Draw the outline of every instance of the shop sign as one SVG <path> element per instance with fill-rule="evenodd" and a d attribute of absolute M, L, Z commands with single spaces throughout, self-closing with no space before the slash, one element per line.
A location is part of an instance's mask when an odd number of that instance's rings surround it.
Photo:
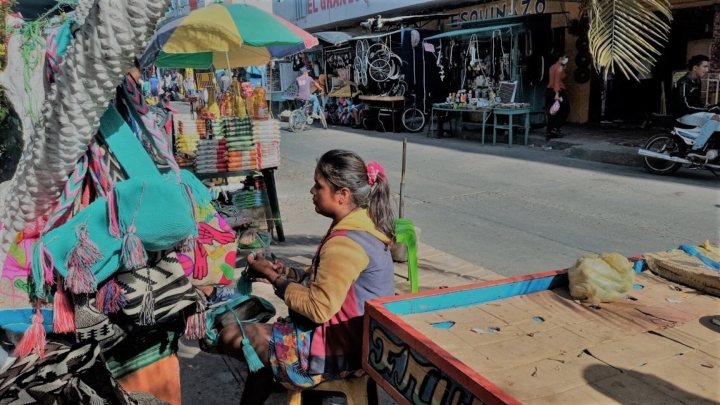
<path fill-rule="evenodd" d="M 470 21 L 489 20 L 499 18 L 528 15 L 543 14 L 546 12 L 546 0 L 505 0 L 489 3 L 487 3 L 471 9 L 462 11 L 458 15 L 450 17 L 450 23 L 454 23 Z"/>
<path fill-rule="evenodd" d="M 365 0 L 307 0 L 307 13 L 308 15 L 322 11 L 343 7 L 350 6 L 356 4 L 365 3 Z"/>

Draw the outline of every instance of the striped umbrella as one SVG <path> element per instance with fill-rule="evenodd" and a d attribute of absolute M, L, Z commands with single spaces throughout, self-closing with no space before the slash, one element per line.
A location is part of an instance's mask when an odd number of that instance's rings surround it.
<path fill-rule="evenodd" d="M 251 5 L 239 4 L 216 4 L 193 11 L 187 15 L 171 20 L 157 30 L 146 49 L 140 61 L 143 68 L 153 64 L 159 67 L 192 68 L 207 68 L 211 65 L 233 67 L 240 67 L 266 64 L 271 60 L 291 55 L 318 44 L 317 38 L 285 20 Z"/>

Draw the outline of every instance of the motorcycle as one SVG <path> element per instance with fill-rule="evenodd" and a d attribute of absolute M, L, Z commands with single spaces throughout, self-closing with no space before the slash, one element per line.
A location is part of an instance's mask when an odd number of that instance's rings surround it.
<path fill-rule="evenodd" d="M 683 124 L 671 117 L 653 114 L 653 120 L 659 122 L 668 129 L 670 133 L 663 133 L 652 136 L 638 152 L 642 157 L 643 167 L 650 173 L 660 175 L 671 175 L 682 167 L 690 169 L 705 169 L 720 177 L 716 170 L 720 170 L 720 131 L 714 132 L 703 148 L 700 153 L 690 150 L 701 128 Z"/>

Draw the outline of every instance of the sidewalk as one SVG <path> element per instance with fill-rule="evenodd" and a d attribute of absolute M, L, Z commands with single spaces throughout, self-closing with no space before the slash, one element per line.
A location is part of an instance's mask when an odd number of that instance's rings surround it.
<path fill-rule="evenodd" d="M 652 135 L 663 132 L 663 128 L 656 127 L 644 128 L 631 124 L 602 124 L 590 123 L 586 124 L 567 124 L 563 129 L 563 137 L 546 141 L 546 128 L 531 129 L 529 134 L 528 147 L 550 147 L 557 150 L 563 150 L 568 157 L 584 160 L 634 167 L 642 166 L 638 150 Z M 467 130 L 460 133 L 460 137 L 471 140 L 480 140 L 481 128 L 480 124 L 467 122 L 462 124 Z M 522 145 L 524 141 L 524 133 L 521 128 L 515 128 L 513 132 L 513 145 Z M 507 145 L 509 137 L 506 130 L 498 131 L 497 140 L 498 145 Z M 486 144 L 492 144 L 492 129 L 486 129 Z"/>
<path fill-rule="evenodd" d="M 248 370 L 245 364 L 225 356 L 211 355 L 200 351 L 196 341 L 189 341 L 182 339 L 179 348 L 182 395 L 183 403 L 194 404 L 208 401 L 220 405 L 232 405 L 237 404 L 244 388 Z M 420 290 L 448 287 L 499 279 L 504 277 L 425 244 L 420 243 L 418 251 L 418 273 Z M 287 259 L 293 265 L 304 265 L 309 266 L 315 249 L 311 242 L 303 240 L 299 243 L 285 243 L 272 246 L 272 250 L 280 257 Z M 287 316 L 287 306 L 274 293 L 272 287 L 266 284 L 254 283 L 253 293 L 268 300 L 275 306 L 278 316 Z M 395 263 L 395 286 L 396 294 L 409 293 L 410 285 L 407 279 L 407 263 Z M 286 395 L 284 391 L 279 390 L 270 397 L 267 403 L 271 405 L 286 405 Z M 381 404 L 392 404 L 396 403 L 386 394 L 382 393 Z M 208 384 L 213 381 L 212 395 L 208 397 Z M 293 256 L 287 257 L 283 252 L 289 253 Z"/>

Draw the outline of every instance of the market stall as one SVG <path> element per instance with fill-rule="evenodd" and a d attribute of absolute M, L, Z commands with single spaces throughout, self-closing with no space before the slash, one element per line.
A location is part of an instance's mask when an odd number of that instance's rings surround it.
<path fill-rule="evenodd" d="M 160 27 L 150 42 L 141 60 L 142 65 L 154 64 L 159 67 L 191 67 L 195 68 L 226 67 L 225 76 L 221 78 L 222 85 L 211 80 L 197 80 L 198 91 L 204 93 L 207 104 L 198 109 L 199 119 L 177 116 L 176 123 L 175 152 L 183 166 L 191 169 L 225 200 L 215 199 L 215 205 L 227 221 L 243 226 L 258 227 L 257 215 L 247 212 L 252 208 L 267 207 L 268 231 L 276 230 L 278 241 L 285 241 L 275 187 L 274 172 L 280 164 L 279 123 L 272 118 L 267 102 L 267 90 L 259 85 L 253 88 L 250 82 L 240 83 L 229 75 L 233 68 L 267 64 L 272 60 L 295 54 L 318 43 L 314 37 L 288 22 L 250 6 L 217 4 L 195 12 L 193 18 L 180 17 Z M 211 36 L 220 21 L 224 22 L 226 31 L 234 34 L 218 39 Z M 257 196 L 252 207 L 245 206 L 246 196 Z M 268 87 L 272 95 L 274 88 L 271 67 Z M 246 232 L 257 233 L 254 228 Z"/>
<path fill-rule="evenodd" d="M 494 139 L 497 129 L 507 129 L 512 136 L 513 126 L 513 117 L 520 115 L 515 121 L 525 132 L 526 144 L 530 120 L 531 104 L 519 99 L 523 96 L 519 71 L 518 51 L 520 35 L 525 31 L 523 24 L 515 23 L 487 27 L 471 28 L 447 32 L 426 38 L 423 45 L 434 49 L 438 54 L 438 63 L 442 69 L 442 80 L 451 91 L 446 96 L 444 102 L 434 103 L 430 121 L 434 121 L 435 111 L 442 111 L 456 119 L 456 127 L 460 127 L 464 115 L 476 113 L 482 114 L 480 121 L 482 128 L 482 140 L 483 146 L 488 119 L 492 117 Z M 497 124 L 498 115 L 507 116 L 508 123 Z M 427 134 L 434 137 L 434 123 L 431 123 L 431 130 Z M 492 114 L 497 110 L 501 114 Z M 438 132 L 442 132 L 442 126 Z"/>
<path fill-rule="evenodd" d="M 553 271 L 464 286 L 405 295 L 369 302 L 365 316 L 363 366 L 370 376 L 401 404 L 574 404 L 597 403 L 710 403 L 717 400 L 718 356 L 720 349 L 720 327 L 717 271 L 720 267 L 720 248 L 706 243 L 703 247 L 682 246 L 680 250 L 649 255 L 648 268 L 641 257 L 626 260 L 620 255 L 591 259 L 623 266 L 632 278 L 616 279 L 627 288 L 626 293 L 596 301 L 576 298 L 580 291 L 574 278 L 586 271 L 578 264 L 569 270 Z M 596 278 L 605 271 L 592 267 Z"/>
<path fill-rule="evenodd" d="M 429 111 L 430 103 L 433 98 L 439 97 L 440 80 L 439 69 L 433 54 L 423 47 L 422 39 L 438 33 L 434 30 L 404 28 L 399 30 L 356 36 L 351 41 L 355 54 L 351 68 L 352 81 L 364 95 L 358 97 L 366 106 L 363 119 L 365 129 L 386 131 L 392 128 L 394 132 L 401 128 L 400 122 L 405 105 L 405 99 L 415 99 L 419 109 L 425 114 Z"/>

